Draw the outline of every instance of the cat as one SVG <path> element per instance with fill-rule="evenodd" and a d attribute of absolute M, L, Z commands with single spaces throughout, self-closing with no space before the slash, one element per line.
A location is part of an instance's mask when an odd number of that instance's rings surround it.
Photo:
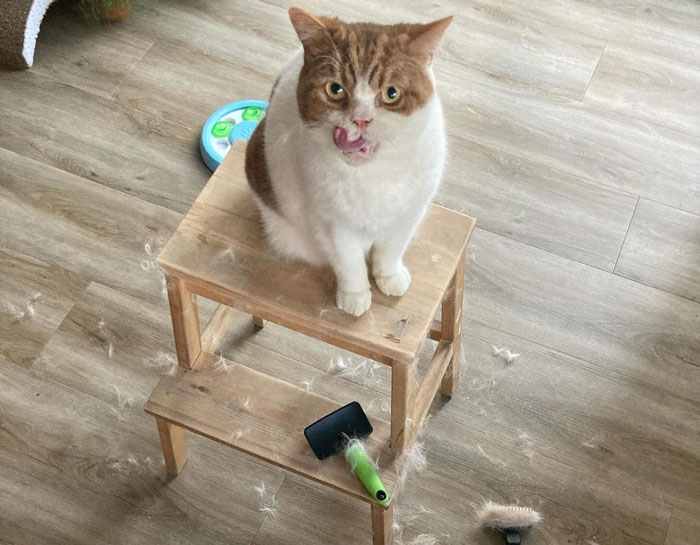
<path fill-rule="evenodd" d="M 446 140 L 442 107 L 437 95 L 431 65 L 434 52 L 452 16 L 427 24 L 399 24 L 345 23 L 336 18 L 316 16 L 293 6 L 288 13 L 302 46 L 290 59 L 274 84 L 267 113 L 250 138 L 246 153 L 246 174 L 262 217 L 269 243 L 279 254 L 319 266 L 331 265 L 337 279 L 336 304 L 340 310 L 358 317 L 370 308 L 372 297 L 366 261 L 371 252 L 372 272 L 377 286 L 385 295 L 402 296 L 408 288 L 412 277 L 403 262 L 403 255 L 439 185 L 446 156 Z"/>

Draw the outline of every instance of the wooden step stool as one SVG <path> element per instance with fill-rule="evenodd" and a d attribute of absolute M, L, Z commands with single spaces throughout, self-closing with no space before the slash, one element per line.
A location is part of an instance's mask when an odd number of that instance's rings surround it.
<path fill-rule="evenodd" d="M 337 310 L 334 303 L 334 279 L 331 272 L 280 259 L 268 251 L 259 219 L 244 173 L 245 144 L 236 144 L 207 184 L 159 256 L 159 265 L 165 270 L 179 369 L 176 375 L 163 377 L 149 398 L 144 410 L 156 418 L 168 473 L 179 474 L 187 459 L 184 429 L 194 432 L 362 500 L 370 504 L 374 545 L 391 544 L 392 509 L 375 504 L 340 455 L 322 462 L 315 458 L 303 435 L 303 428 L 342 405 L 337 402 L 226 359 L 229 373 L 217 373 L 213 367 L 220 358 L 215 353 L 236 309 L 251 314 L 259 328 L 265 319 L 392 367 L 391 422 L 370 417 L 374 430 L 367 447 L 371 457 L 380 454 L 380 474 L 391 495 L 400 470 L 400 452 L 410 447 L 438 389 L 448 398 L 454 393 L 459 377 L 465 250 L 475 219 L 432 204 L 404 259 L 412 275 L 412 283 L 404 297 L 387 297 L 374 288 L 371 310 L 358 319 Z M 439 343 L 420 386 L 416 377 L 416 357 L 426 336 Z M 196 295 L 221 303 L 200 335 Z M 433 319 L 442 302 L 442 321 Z"/>

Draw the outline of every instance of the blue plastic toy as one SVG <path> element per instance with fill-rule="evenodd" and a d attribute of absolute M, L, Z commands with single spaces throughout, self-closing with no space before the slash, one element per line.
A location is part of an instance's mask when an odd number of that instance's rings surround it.
<path fill-rule="evenodd" d="M 201 133 L 200 146 L 201 155 L 208 168 L 213 172 L 219 166 L 226 154 L 231 148 L 236 139 L 248 141 L 259 121 L 264 118 L 269 103 L 258 100 L 245 100 L 231 103 L 220 108 L 211 115 L 205 124 Z"/>

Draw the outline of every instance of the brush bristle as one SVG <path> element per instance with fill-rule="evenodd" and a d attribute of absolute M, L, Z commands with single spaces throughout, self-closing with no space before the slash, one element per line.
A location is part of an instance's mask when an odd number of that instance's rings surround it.
<path fill-rule="evenodd" d="M 508 528 L 513 528 L 522 529 L 529 528 L 541 521 L 541 517 L 539 513 L 531 508 L 515 505 L 499 505 L 487 500 L 480 510 L 478 515 L 483 525 L 489 528 L 503 531 Z"/>

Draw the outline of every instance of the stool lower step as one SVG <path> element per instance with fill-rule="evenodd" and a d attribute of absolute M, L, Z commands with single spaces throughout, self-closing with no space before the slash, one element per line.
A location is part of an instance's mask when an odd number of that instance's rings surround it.
<path fill-rule="evenodd" d="M 215 366 L 221 357 L 202 351 L 195 370 L 179 369 L 175 376 L 163 377 L 152 393 L 144 410 L 158 419 L 196 433 L 323 484 L 368 503 L 373 501 L 356 477 L 350 471 L 343 456 L 337 456 L 321 462 L 315 458 L 303 434 L 306 426 L 340 407 L 340 403 L 224 358 L 225 372 L 217 372 Z M 393 491 L 399 472 L 399 457 L 389 449 L 390 423 L 379 418 L 370 418 L 374 431 L 367 444 L 368 454 L 375 459 L 379 456 L 379 473 L 390 495 Z M 179 460 L 180 468 L 185 460 Z"/>

